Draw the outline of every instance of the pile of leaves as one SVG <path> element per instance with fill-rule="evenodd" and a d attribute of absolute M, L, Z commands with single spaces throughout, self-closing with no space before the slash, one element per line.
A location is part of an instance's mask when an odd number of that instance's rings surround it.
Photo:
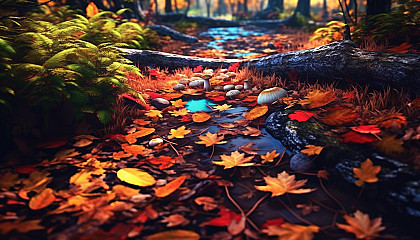
<path fill-rule="evenodd" d="M 246 237 L 257 239 L 272 236 L 282 239 L 312 239 L 317 236 L 326 239 L 331 235 L 344 237 L 353 235 L 360 239 L 372 239 L 380 236 L 387 228 L 383 226 L 381 217 L 372 217 L 360 210 L 347 208 L 325 188 L 324 183 L 329 177 L 325 170 L 309 173 L 293 173 L 285 163 L 285 151 L 255 149 L 253 142 L 264 136 L 260 128 L 272 106 L 256 105 L 258 88 L 243 93 L 235 100 L 224 99 L 225 93 L 216 91 L 206 93 L 192 88 L 180 92 L 169 90 L 147 93 L 151 99 L 161 97 L 171 101 L 171 106 L 160 109 L 142 110 L 142 117 L 133 119 L 133 123 L 126 128 L 124 134 L 109 134 L 100 138 L 90 135 L 77 135 L 61 141 L 50 141 L 38 145 L 41 154 L 38 163 L 23 166 L 11 165 L 2 167 L 0 183 L 0 234 L 7 238 L 22 238 L 99 239 L 135 239 L 141 237 L 148 239 L 198 239 L 202 238 L 223 239 Z M 339 98 L 334 91 L 317 90 L 299 91 L 279 101 L 293 111 L 288 117 L 297 121 L 315 120 L 336 127 L 336 132 L 345 142 L 357 139 L 374 140 L 386 133 L 381 131 L 391 125 L 402 127 L 407 124 L 401 115 L 379 120 L 367 126 L 358 119 L 359 114 L 348 105 L 352 95 Z M 354 168 L 355 188 L 376 182 L 380 168 L 367 159 L 358 168 Z M 258 224 L 254 222 L 262 217 L 256 213 L 272 199 L 283 206 L 294 218 L 281 215 Z M 209 98 L 217 104 L 208 111 L 191 112 L 186 108 L 187 100 L 194 97 Z M 327 225 L 319 225 L 304 218 L 307 214 L 325 216 L 323 211 L 332 211 L 335 215 Z M 338 208 L 310 201 L 319 191 L 324 191 Z M 249 181 L 245 188 L 250 192 L 241 196 L 231 194 L 235 187 L 243 185 L 241 178 Z M 307 196 L 306 200 L 295 206 L 285 201 L 290 197 L 301 194 Z M 319 154 L 323 146 L 309 146 L 301 152 L 310 155 Z M 233 141 L 239 136 L 250 140 L 243 146 L 236 146 Z M 230 78 L 212 81 L 217 85 L 235 81 L 235 73 Z M 239 200 L 245 198 L 249 205 L 250 201 L 247 196 L 251 196 L 252 206 L 246 208 Z M 229 112 L 241 104 L 241 111 Z M 209 130 L 213 126 L 217 126 L 218 130 Z"/>

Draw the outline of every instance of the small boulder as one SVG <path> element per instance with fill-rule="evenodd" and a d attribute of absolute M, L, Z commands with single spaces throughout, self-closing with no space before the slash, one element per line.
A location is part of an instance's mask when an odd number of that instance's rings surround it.
<path fill-rule="evenodd" d="M 185 90 L 186 86 L 183 84 L 177 84 L 172 88 L 177 91 Z"/>
<path fill-rule="evenodd" d="M 170 106 L 170 102 L 167 100 L 163 98 L 156 98 L 151 100 L 150 105 L 151 105 L 160 110 L 161 110 L 169 106 Z"/>
<path fill-rule="evenodd" d="M 235 85 L 229 84 L 227 86 L 226 84 L 223 88 L 224 91 L 229 91 L 235 89 Z"/>
<path fill-rule="evenodd" d="M 240 94 L 240 91 L 238 90 L 231 90 L 226 93 L 226 97 L 229 99 L 233 99 Z"/>

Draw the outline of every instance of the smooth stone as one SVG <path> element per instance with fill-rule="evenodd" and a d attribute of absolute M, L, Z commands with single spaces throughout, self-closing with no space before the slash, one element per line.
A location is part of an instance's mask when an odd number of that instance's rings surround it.
<path fill-rule="evenodd" d="M 178 84 L 174 86 L 173 89 L 179 91 L 179 90 L 183 90 L 187 87 L 183 84 Z"/>
<path fill-rule="evenodd" d="M 190 85 L 188 84 L 192 81 L 191 80 L 187 78 L 182 78 L 184 79 L 180 79 L 178 82 L 179 84 Z"/>
<path fill-rule="evenodd" d="M 242 85 L 237 85 L 236 84 L 235 89 L 240 91 L 244 89 L 244 86 Z"/>
<path fill-rule="evenodd" d="M 204 85 L 204 80 L 200 79 L 202 80 L 195 80 L 189 83 L 189 86 L 194 88 L 203 87 Z"/>
<path fill-rule="evenodd" d="M 276 49 L 276 48 L 273 42 L 269 42 L 267 45 L 268 48 L 272 49 Z"/>
<path fill-rule="evenodd" d="M 278 87 L 274 87 L 272 88 L 266 89 L 261 92 L 258 97 L 257 102 L 259 104 L 270 104 L 279 99 L 280 98 L 287 96 L 287 91 L 282 88 Z"/>
<path fill-rule="evenodd" d="M 151 147 L 154 147 L 162 143 L 163 143 L 163 139 L 159 138 L 153 138 L 155 139 L 151 139 L 149 142 L 149 146 Z"/>
<path fill-rule="evenodd" d="M 231 90 L 226 93 L 226 97 L 232 99 L 239 95 L 240 93 L 240 91 L 238 90 Z"/>
<path fill-rule="evenodd" d="M 290 163 L 290 167 L 292 170 L 299 171 L 305 171 L 312 170 L 314 167 L 314 160 L 307 155 L 300 152 L 292 156 Z"/>
<path fill-rule="evenodd" d="M 163 98 L 156 98 L 151 100 L 150 105 L 151 105 L 160 110 L 164 109 L 166 107 L 170 106 L 170 102 L 167 100 Z"/>
<path fill-rule="evenodd" d="M 226 84 L 223 88 L 224 91 L 229 91 L 235 89 L 235 85 L 229 84 L 227 86 Z"/>

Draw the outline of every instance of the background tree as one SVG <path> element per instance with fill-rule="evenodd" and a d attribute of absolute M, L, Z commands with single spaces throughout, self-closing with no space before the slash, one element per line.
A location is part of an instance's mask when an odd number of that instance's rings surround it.
<path fill-rule="evenodd" d="M 285 11 L 284 10 L 284 0 L 269 0 L 267 7 L 267 9 L 277 10 L 281 12 Z"/>
<path fill-rule="evenodd" d="M 377 14 L 390 12 L 391 8 L 391 0 L 367 0 L 366 13 L 366 14 L 369 18 L 369 16 L 377 15 Z"/>
<path fill-rule="evenodd" d="M 310 18 L 310 0 L 298 0 L 297 6 L 294 12 L 294 16 L 293 14 L 294 18 L 298 12 L 305 17 Z"/>
<path fill-rule="evenodd" d="M 171 13 L 172 11 L 172 1 L 170 0 L 165 0 L 165 13 Z"/>

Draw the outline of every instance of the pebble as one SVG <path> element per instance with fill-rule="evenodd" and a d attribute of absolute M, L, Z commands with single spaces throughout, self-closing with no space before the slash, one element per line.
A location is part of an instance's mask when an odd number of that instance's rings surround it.
<path fill-rule="evenodd" d="M 189 83 L 189 86 L 193 88 L 203 87 L 204 85 L 204 80 L 200 79 L 202 80 L 195 80 Z"/>
<path fill-rule="evenodd" d="M 176 84 L 173 88 L 174 90 L 179 91 L 181 90 L 185 90 L 186 86 L 183 84 Z"/>
<path fill-rule="evenodd" d="M 312 170 L 314 167 L 314 161 L 307 155 L 299 152 L 292 157 L 290 161 L 290 168 L 295 171 L 305 171 Z"/>
<path fill-rule="evenodd" d="M 240 93 L 240 91 L 238 90 L 231 90 L 226 93 L 226 97 L 232 99 L 239 95 Z"/>
<path fill-rule="evenodd" d="M 163 143 L 163 139 L 159 138 L 153 138 L 155 139 L 151 139 L 149 142 L 149 146 L 151 147 L 154 147 L 162 143 Z"/>
<path fill-rule="evenodd" d="M 231 84 L 227 84 L 229 85 L 225 85 L 223 88 L 224 91 L 229 91 L 235 89 L 235 86 Z"/>
<path fill-rule="evenodd" d="M 163 98 L 156 98 L 151 100 L 150 105 L 151 105 L 160 110 L 162 110 L 164 108 L 169 106 L 170 104 L 171 103 L 167 100 Z"/>

